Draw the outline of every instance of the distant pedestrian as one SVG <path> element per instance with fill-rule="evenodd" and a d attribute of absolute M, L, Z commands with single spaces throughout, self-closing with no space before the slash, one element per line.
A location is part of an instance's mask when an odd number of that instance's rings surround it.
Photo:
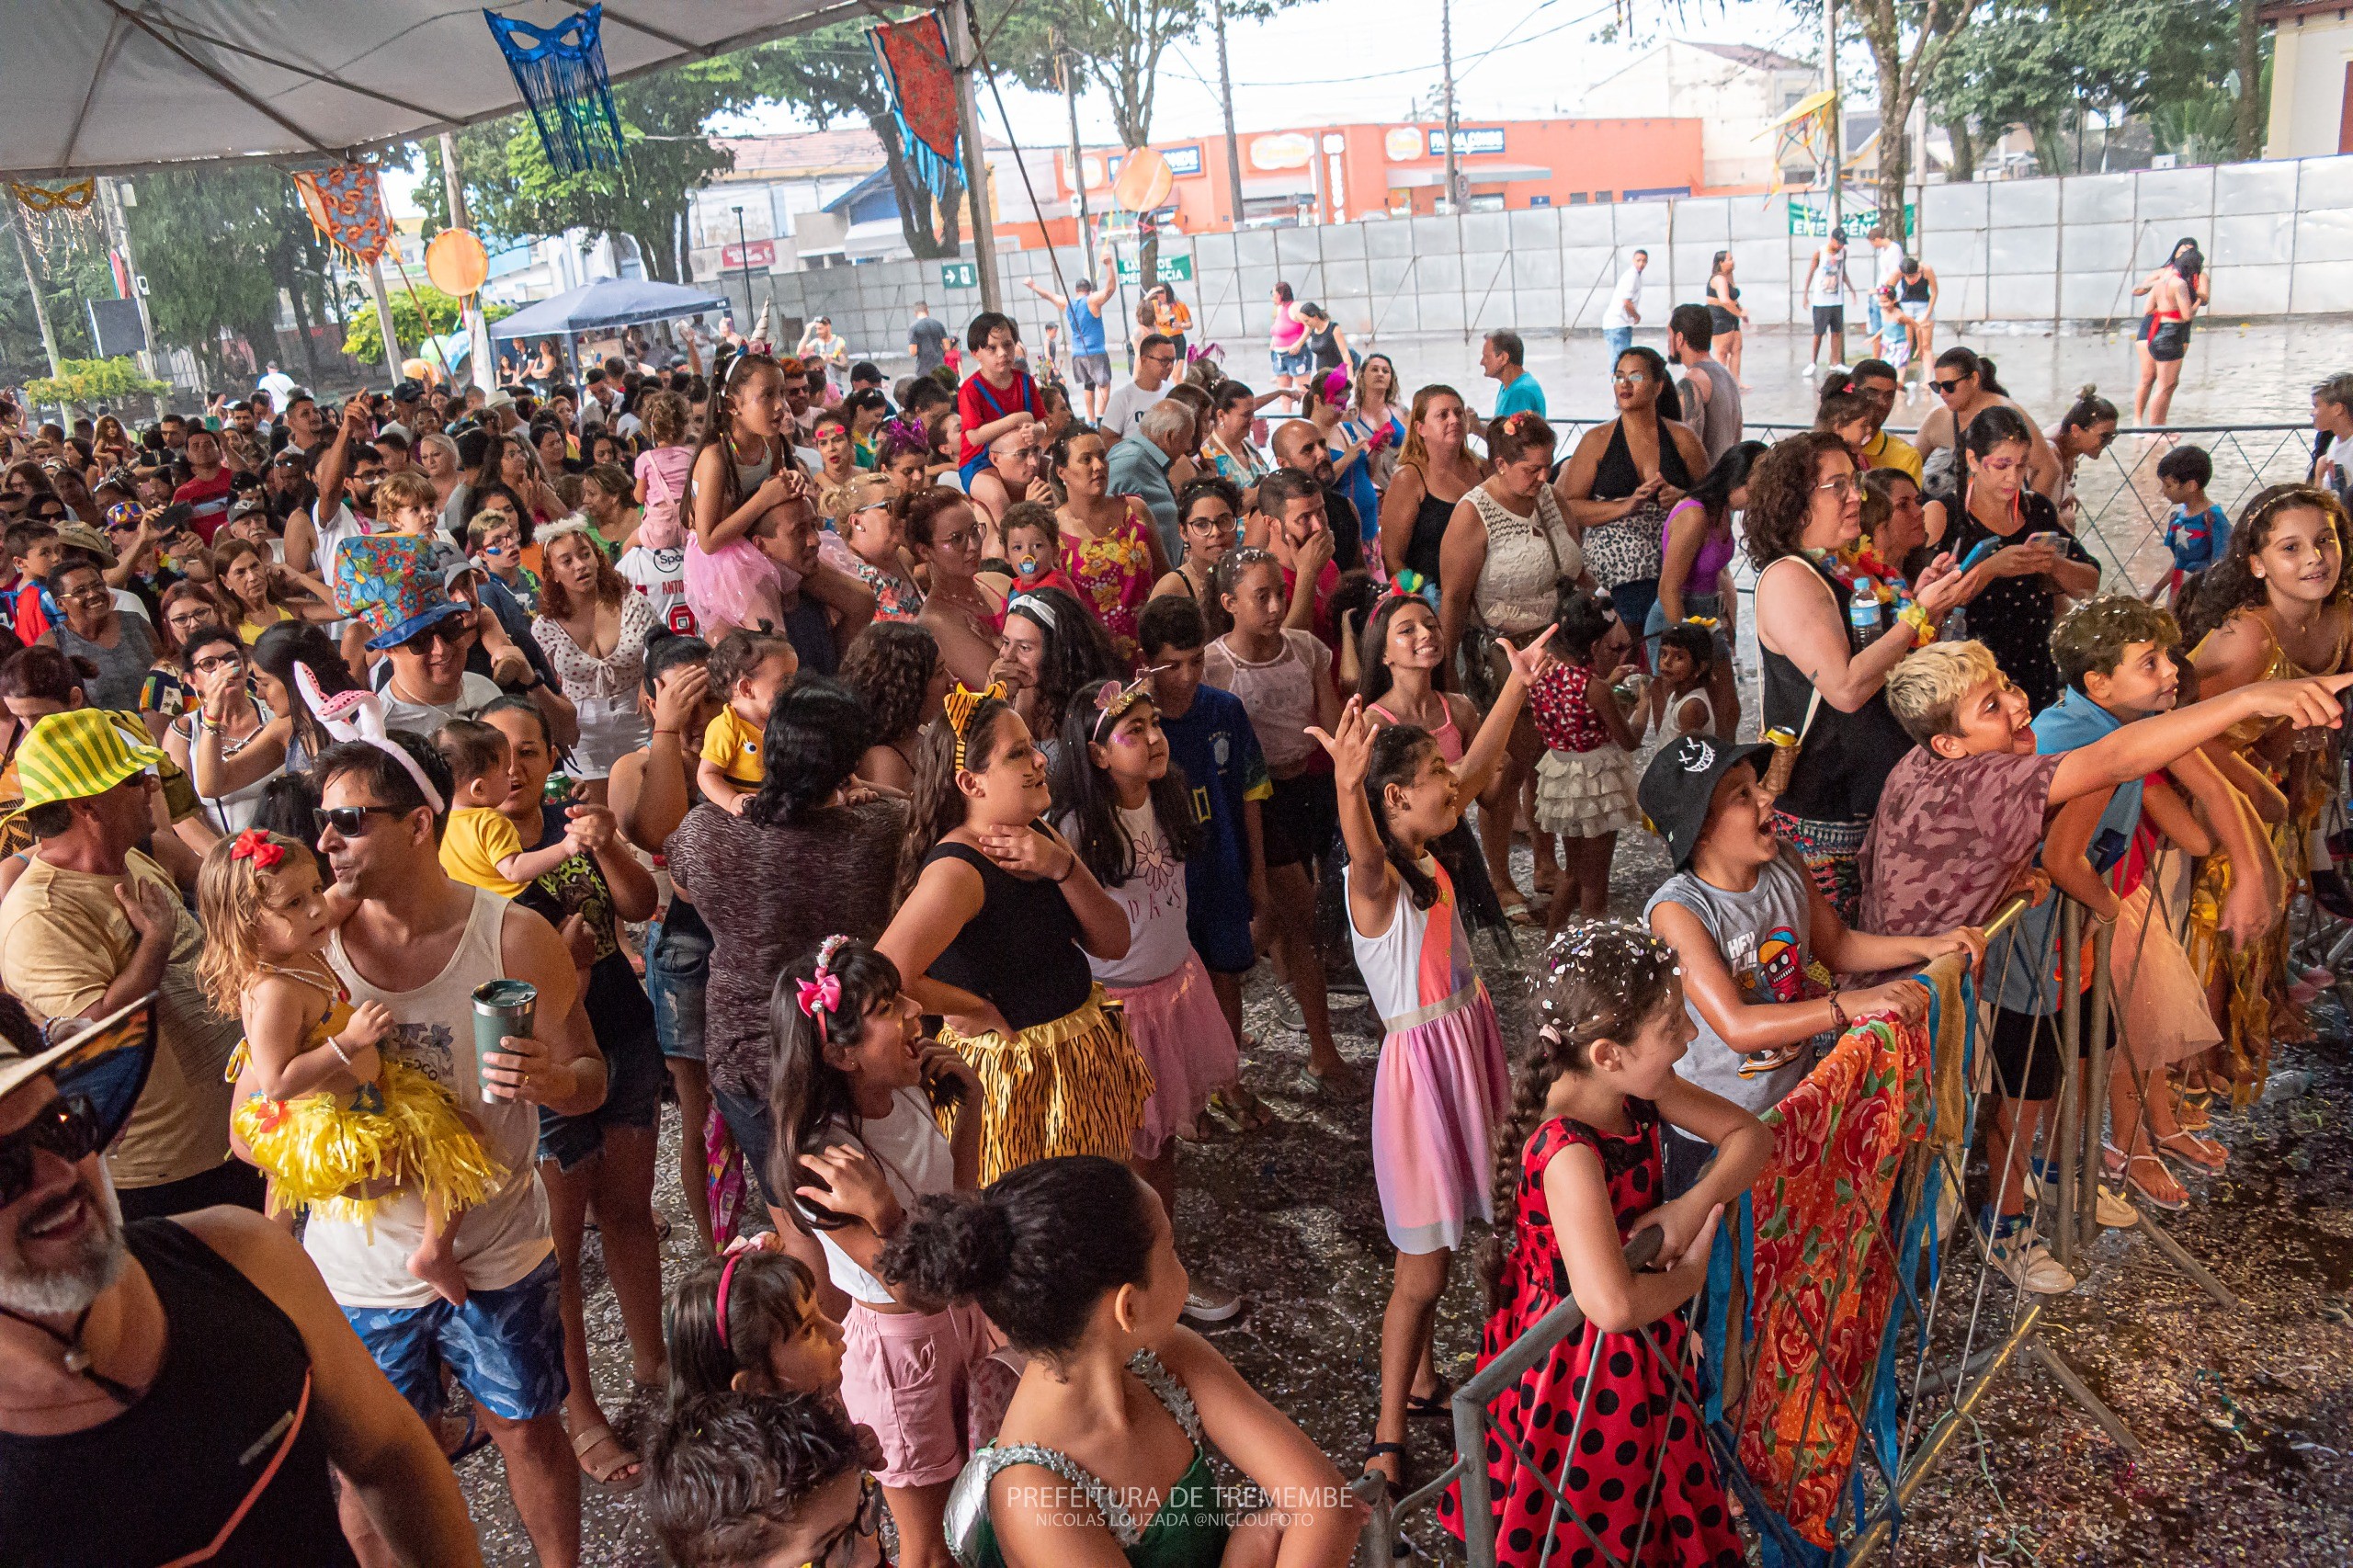
<path fill-rule="evenodd" d="M 1828 335 L 1834 339 L 1834 354 L 1842 351 L 1845 327 L 1844 311 L 1846 299 L 1856 291 L 1846 272 L 1847 244 L 1843 234 L 1834 231 L 1813 254 L 1803 288 L 1813 313 L 1813 342 L 1804 375 L 1811 377 L 1816 373 L 1824 338 Z"/>
<path fill-rule="evenodd" d="M 1179 301 L 1171 286 L 1165 282 L 1154 285 L 1147 296 L 1154 313 L 1154 330 L 1172 339 L 1176 345 L 1179 362 L 1187 359 L 1188 349 L 1188 335 L 1194 323 L 1190 310 Z"/>
<path fill-rule="evenodd" d="M 1733 375 L 1741 391 L 1748 390 L 1746 381 L 1740 380 L 1747 312 L 1739 303 L 1740 290 L 1734 281 L 1734 260 L 1729 249 L 1715 252 L 1707 289 L 1713 340 L 1713 352 Z"/>
<path fill-rule="evenodd" d="M 1518 412 L 1531 412 L 1540 419 L 1548 415 L 1546 398 L 1540 384 L 1524 367 L 1525 347 L 1519 335 L 1508 329 L 1498 329 L 1486 334 L 1481 347 L 1481 368 L 1483 375 L 1500 383 L 1492 420 L 1498 423 Z"/>
<path fill-rule="evenodd" d="M 1643 275 L 1649 258 L 1646 251 L 1639 249 L 1633 252 L 1631 264 L 1617 280 L 1606 317 L 1605 342 L 1610 365 L 1614 368 L 1631 344 L 1633 332 L 1642 320 L 1639 307 Z"/>
<path fill-rule="evenodd" d="M 1304 342 L 1308 329 L 1295 305 L 1293 290 L 1288 282 L 1278 282 L 1273 289 L 1273 318 L 1270 333 L 1270 362 L 1275 387 L 1288 390 L 1311 370 L 1313 360 Z"/>
<path fill-rule="evenodd" d="M 1079 278 L 1068 296 L 1043 288 L 1033 278 L 1023 280 L 1031 291 L 1063 311 L 1069 328 L 1070 381 L 1085 392 L 1085 417 L 1089 424 L 1098 421 L 1112 384 L 1112 373 L 1105 338 L 1102 311 L 1117 288 L 1116 256 L 1108 244 L 1099 254 L 1104 277 L 1099 286 L 1092 278 Z"/>

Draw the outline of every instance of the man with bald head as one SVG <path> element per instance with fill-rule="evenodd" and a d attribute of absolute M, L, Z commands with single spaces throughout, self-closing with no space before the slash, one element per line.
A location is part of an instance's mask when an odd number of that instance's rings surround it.
<path fill-rule="evenodd" d="M 972 502 L 983 510 L 993 524 L 1000 524 L 1006 510 L 1018 500 L 1037 501 L 1052 508 L 1058 500 L 1043 475 L 1043 454 L 1039 449 L 1040 427 L 1031 423 L 1013 428 L 997 437 L 988 447 L 989 464 L 974 474 L 967 489 Z"/>
<path fill-rule="evenodd" d="M 1292 469 L 1313 479 L 1324 492 L 1325 517 L 1334 540 L 1336 562 L 1339 571 L 1354 571 L 1362 565 L 1363 521 L 1352 502 L 1336 485 L 1336 463 L 1321 430 L 1308 420 L 1287 420 L 1275 430 L 1269 447 L 1279 467 Z"/>

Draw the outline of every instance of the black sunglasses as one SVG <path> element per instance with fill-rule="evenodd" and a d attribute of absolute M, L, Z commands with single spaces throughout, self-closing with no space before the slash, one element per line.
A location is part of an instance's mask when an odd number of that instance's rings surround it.
<path fill-rule="evenodd" d="M 27 1125 L 0 1139 L 0 1209 L 16 1204 L 33 1185 L 36 1152 L 47 1152 L 72 1165 L 97 1151 L 103 1139 L 97 1111 L 86 1096 L 53 1097 Z"/>
<path fill-rule="evenodd" d="M 382 805 L 367 805 L 313 808 L 313 838 L 322 836 L 330 826 L 343 838 L 358 837 L 364 831 L 367 815 L 379 814 L 398 818 L 408 814 L 403 809 Z"/>
<path fill-rule="evenodd" d="M 399 646 L 414 653 L 424 653 L 429 642 L 438 642 L 451 646 L 460 643 L 472 628 L 465 617 L 448 617 L 424 629 L 401 642 Z"/>
<path fill-rule="evenodd" d="M 1957 390 L 1968 378 L 1962 377 L 1948 381 L 1932 379 L 1928 384 L 1938 393 L 1949 393 Z"/>

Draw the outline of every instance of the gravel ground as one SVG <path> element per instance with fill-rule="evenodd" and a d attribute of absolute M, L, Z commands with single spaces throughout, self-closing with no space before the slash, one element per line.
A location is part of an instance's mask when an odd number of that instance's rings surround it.
<path fill-rule="evenodd" d="M 2235 1160 L 2226 1177 L 2191 1184 L 2200 1201 L 2166 1228 L 2242 1298 L 2230 1312 L 2162 1267 L 2150 1243 L 2109 1232 L 2082 1290 L 2048 1306 L 2043 1338 L 2111 1405 L 2144 1448 L 2128 1460 L 2041 1369 L 2014 1361 L 1978 1404 L 1976 1426 L 1955 1444 L 1909 1508 L 1894 1560 L 1938 1563 L 2216 1564 L 2353 1562 L 2353 1131 L 2343 1109 L 2353 1088 L 2345 1015 L 2325 999 L 2314 1018 L 2325 1043 L 2280 1054 L 2279 1064 L 2313 1073 L 2309 1093 L 2216 1119 Z M 1305 1040 L 1279 1025 L 1264 972 L 1248 993 L 1248 1078 L 1281 1119 L 1259 1134 L 1222 1136 L 1187 1150 L 1179 1242 L 1197 1272 L 1246 1293 L 1249 1310 L 1210 1337 L 1349 1471 L 1368 1437 L 1378 1382 L 1378 1335 L 1392 1267 L 1371 1177 L 1365 1101 L 1302 1089 Z M 585 1563 L 650 1565 L 662 1560 L 631 1497 L 584 1486 Z M 460 1471 L 491 1564 L 527 1565 L 533 1559 L 510 1506 L 494 1449 L 484 1449 Z M 629 1378 L 625 1342 L 591 1237 L 588 1324 L 607 1411 L 618 1418 Z M 1438 1321 L 1439 1362 L 1452 1377 L 1467 1374 L 1479 1335 L 1476 1290 L 1459 1268 Z M 1620 846 L 1612 908 L 1631 915 L 1666 872 L 1656 841 L 1636 833 Z M 1334 998 L 1340 1048 L 1370 1084 L 1380 1028 L 1362 1006 Z M 687 1266 L 692 1233 L 666 1178 L 661 1205 L 674 1224 L 665 1263 L 673 1277 Z M 1432 1424 L 1416 1423 L 1415 1465 L 1425 1475 L 1446 1461 L 1448 1441 Z M 1524 1038 L 1523 999 L 1497 986 L 1507 1041 Z M 1460 1561 L 1449 1541 L 1426 1522 L 1407 1533 L 1439 1561 Z M 2014 1299 L 1998 1278 L 1985 1295 L 1986 1323 L 2007 1322 Z M 665 1172 L 676 1118 L 666 1111 Z M 1531 968 L 1540 944 L 1522 942 Z"/>

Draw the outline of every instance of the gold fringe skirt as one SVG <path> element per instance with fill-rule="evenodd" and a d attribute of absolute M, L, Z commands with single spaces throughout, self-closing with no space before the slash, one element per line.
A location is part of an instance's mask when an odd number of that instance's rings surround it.
<path fill-rule="evenodd" d="M 994 1031 L 966 1037 L 943 1025 L 939 1038 L 972 1067 L 985 1096 L 980 1179 L 984 1184 L 1038 1159 L 1088 1153 L 1125 1162 L 1155 1086 L 1152 1073 L 1129 1035 L 1123 1009 L 1097 984 L 1086 1003 L 1066 1016 L 1006 1036 Z"/>
<path fill-rule="evenodd" d="M 451 1095 L 426 1074 L 404 1063 L 386 1059 L 377 1082 L 361 1087 L 347 1106 L 334 1093 L 319 1092 L 284 1102 L 251 1095 L 232 1113 L 235 1129 L 271 1179 L 274 1206 L 300 1210 L 321 1205 L 338 1217 L 369 1221 L 392 1191 L 420 1188 L 444 1219 L 483 1201 L 506 1174 L 462 1118 Z M 391 1181 L 400 1187 L 371 1197 L 347 1197 L 350 1189 Z"/>

